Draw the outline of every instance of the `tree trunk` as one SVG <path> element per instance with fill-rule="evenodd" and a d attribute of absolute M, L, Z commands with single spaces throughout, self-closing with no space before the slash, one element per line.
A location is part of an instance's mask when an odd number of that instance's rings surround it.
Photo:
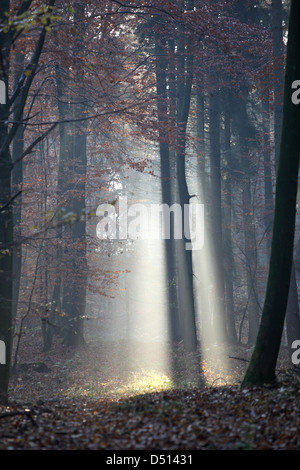
<path fill-rule="evenodd" d="M 270 136 L 271 132 L 270 127 L 270 113 L 269 96 L 266 102 L 263 102 L 263 106 L 262 110 L 263 116 L 263 126 L 264 158 L 264 192 L 265 214 L 264 220 L 265 224 L 266 238 L 266 247 L 268 252 L 267 255 L 269 260 L 269 254 L 271 246 L 272 231 L 274 206 L 273 197 L 272 172 L 271 169 L 271 149 Z"/>
<path fill-rule="evenodd" d="M 84 319 L 86 307 L 86 294 L 88 270 L 86 255 L 86 205 L 85 201 L 86 193 L 87 148 L 86 122 L 84 121 L 72 127 L 73 139 L 73 146 L 70 164 L 70 186 L 72 197 L 73 198 L 70 204 L 72 212 L 76 218 L 69 231 L 71 245 L 67 257 L 70 261 L 71 275 L 64 287 L 64 299 L 67 305 L 69 319 L 64 340 L 65 344 L 70 345 L 78 345 L 85 344 L 84 335 Z M 75 90 L 76 95 L 73 99 L 75 103 L 74 108 L 74 113 L 77 118 L 85 118 L 88 102 L 84 85 L 84 72 L 77 64 L 76 79 L 77 77 Z M 77 3 L 75 8 L 74 19 L 76 24 L 80 25 L 81 33 L 78 37 L 74 52 L 80 54 L 83 49 L 83 40 L 85 27 L 85 5 L 81 3 Z"/>
<path fill-rule="evenodd" d="M 0 32 L 0 46 L 2 67 L 0 67 L 0 80 L 4 82 L 5 86 L 6 103 L 0 105 L 0 210 L 0 244 L 13 244 L 13 212 L 11 203 L 10 203 L 12 195 L 11 186 L 12 164 L 11 156 L 8 148 L 4 145 L 8 136 L 8 127 L 6 123 L 9 116 L 9 104 L 8 90 L 9 68 L 9 41 L 8 34 L 4 34 L 3 29 Z M 5 364 L 0 364 L 0 403 L 6 403 L 8 396 L 8 390 L 10 363 L 12 343 L 12 301 L 13 271 L 13 252 L 12 247 L 0 252 L 0 315 L 1 319 L 0 326 L 0 340 L 4 342 L 5 348 Z M 4 13 L 9 11 L 10 3 L 8 0 L 4 0 L 1 5 L 0 10 L 0 23 L 4 22 L 6 18 Z"/>
<path fill-rule="evenodd" d="M 256 236 L 254 214 L 254 209 L 252 199 L 251 177 L 253 172 L 253 166 L 249 154 L 249 139 L 253 137 L 254 131 L 247 112 L 247 105 L 248 89 L 244 88 L 244 96 L 236 99 L 236 112 L 235 119 L 239 137 L 240 167 L 243 173 L 242 188 L 242 203 L 243 213 L 244 235 L 244 245 L 245 265 L 247 289 L 248 301 L 247 299 L 248 321 L 249 328 L 248 333 L 248 345 L 255 343 L 259 325 L 259 306 L 256 275 L 257 265 L 257 255 Z"/>
<path fill-rule="evenodd" d="M 65 214 L 72 211 L 72 203 L 68 194 L 68 189 L 73 188 L 69 181 L 71 179 L 70 172 L 71 163 L 73 155 L 73 138 L 71 130 L 71 124 L 63 121 L 71 117 L 71 112 L 68 97 L 64 95 L 64 90 L 68 89 L 67 83 L 62 81 L 62 74 L 58 64 L 56 67 L 56 78 L 58 101 L 58 109 L 60 122 L 59 127 L 60 145 L 58 170 L 57 193 L 58 214 L 57 223 L 57 236 L 58 244 L 56 252 L 56 278 L 54 282 L 54 290 L 56 299 L 60 304 L 62 310 L 67 316 L 60 319 L 60 330 L 62 335 L 65 336 L 68 329 L 68 320 L 71 314 L 71 306 L 72 292 L 69 292 L 69 280 L 72 275 L 72 253 L 70 246 L 71 229 L 67 224 L 63 225 L 63 218 Z M 64 272 L 68 274 L 64 277 L 60 276 L 62 262 L 65 267 Z"/>
<path fill-rule="evenodd" d="M 266 241 L 267 252 L 268 258 L 270 253 L 272 232 L 274 206 L 273 199 L 271 164 L 270 145 L 270 117 L 269 100 L 265 103 L 263 103 L 263 115 L 264 147 L 264 182 L 265 204 L 265 219 Z M 291 347 L 293 341 L 300 338 L 300 320 L 298 298 L 298 292 L 296 274 L 294 263 L 293 261 L 292 273 L 286 315 L 286 329 L 287 341 L 290 359 L 294 351 Z"/>
<path fill-rule="evenodd" d="M 283 120 L 280 149 L 279 162 L 277 174 L 274 221 L 269 272 L 265 301 L 259 330 L 253 354 L 244 378 L 242 385 L 259 385 L 276 383 L 276 376 L 275 371 L 281 340 L 288 298 L 293 258 L 293 249 L 295 228 L 296 206 L 298 181 L 300 143 L 299 139 L 300 107 L 292 103 L 291 99 L 292 83 L 300 78 L 300 58 L 298 48 L 300 37 L 299 23 L 300 19 L 300 3 L 296 0 L 292 0 L 290 10 L 284 92 Z"/>
<path fill-rule="evenodd" d="M 168 127 L 169 116 L 168 115 L 167 92 L 167 79 L 166 68 L 167 64 L 166 57 L 166 43 L 160 34 L 156 34 L 155 43 L 156 65 L 157 106 L 160 156 L 161 176 L 162 202 L 170 208 L 172 205 L 172 184 L 171 167 L 169 145 L 166 130 Z M 180 339 L 180 332 L 178 315 L 175 260 L 173 222 L 171 218 L 170 223 L 170 238 L 165 239 L 165 254 L 166 258 L 168 310 L 170 340 L 172 344 Z M 170 211 L 170 218 L 172 213 Z"/>
<path fill-rule="evenodd" d="M 205 109 L 204 92 L 203 91 L 197 90 L 196 102 L 197 136 L 198 141 L 197 146 L 197 164 L 199 176 L 200 198 L 200 202 L 206 206 L 207 192 L 207 182 L 205 154 Z"/>
<path fill-rule="evenodd" d="M 277 169 L 279 155 L 282 120 L 283 83 L 284 73 L 283 31 L 283 27 L 282 25 L 283 17 L 282 0 L 272 0 L 272 29 L 273 49 L 274 71 L 274 130 L 275 152 L 275 164 Z M 298 300 L 296 302 L 296 296 L 298 298 L 296 278 L 293 270 L 292 273 L 289 296 L 289 300 L 287 305 L 286 320 L 286 328 L 290 357 L 294 351 L 290 348 L 291 344 L 291 337 L 297 336 L 296 340 L 300 338 L 300 322 Z"/>
<path fill-rule="evenodd" d="M 214 287 L 213 312 L 213 327 L 214 341 L 221 342 L 228 339 L 225 316 L 225 295 L 223 256 L 222 239 L 222 209 L 221 172 L 220 130 L 220 107 L 219 102 L 220 96 L 220 92 L 216 89 L 210 98 L 209 105 L 209 112 L 210 152 L 210 165 L 211 179 L 210 196 L 211 202 L 210 221 L 211 239 L 212 267 Z"/>
<path fill-rule="evenodd" d="M 274 80 L 274 132 L 275 154 L 275 161 L 277 167 L 279 156 L 282 119 L 283 86 L 284 70 L 283 38 L 282 15 L 282 0 L 272 0 L 272 38 L 273 50 L 274 70 L 273 74 Z"/>
<path fill-rule="evenodd" d="M 179 305 L 180 309 L 180 319 L 182 334 L 186 351 L 196 352 L 198 347 L 197 340 L 196 318 L 193 279 L 192 253 L 192 249 L 187 249 L 187 245 L 190 241 L 189 212 L 190 197 L 187 184 L 186 175 L 186 131 L 190 107 L 193 76 L 193 57 L 190 47 L 185 45 L 180 37 L 178 40 L 178 50 L 179 56 L 178 77 L 177 81 L 178 85 L 177 116 L 177 125 L 178 133 L 176 157 L 177 167 L 177 183 L 179 203 L 181 208 L 182 216 L 181 224 L 183 235 L 177 244 L 178 262 Z"/>
<path fill-rule="evenodd" d="M 232 243 L 232 184 L 230 171 L 226 172 L 224 180 L 224 199 L 225 205 L 224 209 L 223 240 L 224 262 L 224 274 L 225 290 L 226 310 L 228 337 L 231 343 L 237 343 L 237 335 L 235 323 L 234 308 L 233 281 L 234 265 L 234 261 Z M 230 167 L 231 162 L 231 131 L 230 106 L 229 96 L 227 96 L 223 102 L 224 110 L 224 157 L 228 167 Z"/>
<path fill-rule="evenodd" d="M 4 83 L 6 99 L 4 104 L 0 104 L 0 228 L 0 248 L 1 252 L 0 261 L 0 340 L 5 343 L 6 355 L 6 363 L 0 366 L 0 402 L 7 401 L 12 342 L 12 322 L 13 270 L 14 219 L 12 205 L 12 160 L 10 152 L 10 145 L 14 140 L 18 131 L 27 99 L 36 71 L 45 40 L 50 21 L 47 19 L 38 39 L 27 70 L 30 74 L 23 75 L 22 86 L 16 88 L 9 102 L 8 89 L 10 69 L 9 64 L 10 52 L 13 39 L 13 28 L 9 28 L 7 32 L 3 27 L 0 31 L 0 49 L 1 55 L 0 80 Z M 10 0 L 2 0 L 0 10 L 0 23 L 4 24 L 7 19 L 6 15 L 10 10 Z M 15 121 L 9 129 L 7 123 L 11 111 L 10 107 L 15 104 L 15 98 L 20 97 L 14 116 Z M 31 5 L 31 1 L 22 1 L 19 10 L 19 14 L 25 14 Z M 53 7 L 55 0 L 50 0 L 49 8 Z M 1 251 L 1 244 L 9 247 Z"/>
<path fill-rule="evenodd" d="M 22 263 L 22 244 L 17 244 L 13 249 L 13 285 L 12 310 L 13 322 L 15 319 L 17 314 Z M 14 163 L 19 157 L 20 158 L 24 149 L 24 126 L 20 125 L 16 133 L 12 148 L 12 159 Z M 14 237 L 16 241 L 21 237 L 21 231 L 20 226 L 21 222 L 22 196 L 21 192 L 13 206 L 14 230 Z M 13 168 L 12 179 L 12 189 L 14 194 L 22 190 L 23 176 L 23 163 L 21 159 Z M 18 51 L 15 55 L 16 70 L 15 75 L 15 89 L 24 69 L 24 55 Z M 15 104 L 15 108 L 14 117 L 17 114 L 20 97 L 17 97 Z"/>
<path fill-rule="evenodd" d="M 255 228 L 253 219 L 251 199 L 251 190 L 250 181 L 246 175 L 243 190 L 243 208 L 244 228 L 245 246 L 246 268 L 246 273 L 248 297 L 248 316 L 249 320 L 248 343 L 250 345 L 254 344 L 255 342 L 259 326 L 259 315 L 257 297 L 256 267 L 257 263 L 256 243 Z"/>

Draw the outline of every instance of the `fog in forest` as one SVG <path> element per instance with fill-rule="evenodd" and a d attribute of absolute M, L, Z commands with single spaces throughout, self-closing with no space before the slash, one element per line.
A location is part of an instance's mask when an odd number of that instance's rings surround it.
<path fill-rule="evenodd" d="M 109 0 L 31 2 L 10 0 L 0 5 L 0 358 L 0 400 L 39 400 L 55 396 L 104 399 L 174 390 L 204 390 L 215 387 L 241 386 L 248 366 L 257 381 L 272 382 L 276 367 L 296 365 L 292 355 L 300 335 L 298 292 L 300 271 L 299 258 L 300 226 L 296 185 L 297 125 L 298 83 L 287 57 L 290 1 L 167 1 L 140 2 Z M 275 346 L 259 332 L 263 313 L 266 317 Z M 275 300 L 282 272 L 282 303 Z M 290 63 L 297 56 L 291 39 Z M 276 193 L 279 199 L 279 222 L 276 218 Z M 265 367 L 263 376 L 251 360 Z M 278 304 L 273 318 L 267 311 Z M 291 175 L 284 166 L 290 158 Z M 286 246 L 277 243 L 281 233 Z M 268 286 L 271 302 L 265 302 Z M 287 218 L 280 210 L 285 205 Z"/>

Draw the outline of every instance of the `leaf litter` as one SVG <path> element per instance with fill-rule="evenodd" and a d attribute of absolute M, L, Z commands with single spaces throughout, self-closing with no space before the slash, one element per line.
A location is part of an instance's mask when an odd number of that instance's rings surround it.
<path fill-rule="evenodd" d="M 298 368 L 290 366 L 284 352 L 279 358 L 277 372 L 279 385 L 275 388 L 268 387 L 241 389 L 240 384 L 252 352 L 242 348 L 227 352 L 228 356 L 234 357 L 231 374 L 221 368 L 222 351 L 219 365 L 214 361 L 200 361 L 206 385 L 201 387 L 195 381 L 195 371 L 190 370 L 197 360 L 191 361 L 181 350 L 177 352 L 178 358 L 175 382 L 160 370 L 153 346 L 149 344 L 149 353 L 153 359 L 152 368 L 146 368 L 140 359 L 140 368 L 121 365 L 117 344 L 98 344 L 78 349 L 68 348 L 58 343 L 52 351 L 42 354 L 40 345 L 24 342 L 23 349 L 20 354 L 20 362 L 25 358 L 29 363 L 37 360 L 47 365 L 44 372 L 38 372 L 38 368 L 21 368 L 12 376 L 10 386 L 10 400 L 7 406 L 0 406 L 0 450 L 178 450 L 300 450 L 300 409 L 299 405 L 300 373 Z"/>

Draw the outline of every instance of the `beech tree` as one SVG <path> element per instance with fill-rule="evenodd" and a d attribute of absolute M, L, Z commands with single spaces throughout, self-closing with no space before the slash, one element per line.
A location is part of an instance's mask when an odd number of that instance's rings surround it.
<path fill-rule="evenodd" d="M 276 380 L 275 369 L 280 346 L 288 298 L 292 266 L 298 180 L 300 144 L 299 135 L 300 113 L 299 105 L 293 103 L 292 98 L 293 89 L 292 85 L 300 76 L 300 57 L 298 49 L 300 34 L 298 26 L 300 19 L 300 5 L 296 0 L 292 0 L 290 8 L 284 92 L 283 118 L 277 178 L 274 219 L 269 272 L 265 301 L 258 334 L 253 354 L 242 384 L 243 386 L 252 385 L 275 384 Z"/>
<path fill-rule="evenodd" d="M 11 96 L 9 96 L 11 50 L 17 38 L 26 27 L 22 22 L 31 5 L 32 0 L 24 0 L 17 10 L 10 0 L 6 0 L 1 3 L 0 12 L 0 47 L 1 57 L 0 78 L 5 86 L 5 103 L 1 105 L 0 114 L 0 243 L 2 247 L 0 258 L 0 338 L 6 345 L 6 363 L 0 366 L 0 401 L 5 402 L 7 398 L 12 342 L 12 298 L 13 276 L 12 256 L 14 231 L 13 208 L 12 202 L 18 195 L 12 193 L 12 159 L 10 151 L 10 146 L 17 134 L 21 124 L 23 113 L 44 45 L 46 36 L 54 6 L 56 0 L 50 0 L 45 10 L 37 12 L 43 20 L 44 24 L 37 40 L 30 60 L 27 64 Z M 18 97 L 17 107 L 12 120 L 10 124 L 10 114 Z M 14 16 L 11 17 L 10 7 L 14 7 Z M 18 158 L 22 158 L 21 154 Z"/>

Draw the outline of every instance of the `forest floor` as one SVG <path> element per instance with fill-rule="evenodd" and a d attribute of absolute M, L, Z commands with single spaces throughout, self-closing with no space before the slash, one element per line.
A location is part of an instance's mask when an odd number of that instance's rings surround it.
<path fill-rule="evenodd" d="M 240 384 L 252 352 L 244 347 L 208 350 L 205 360 L 186 354 L 178 347 L 173 378 L 162 368 L 162 346 L 119 343 L 92 343 L 79 349 L 67 348 L 57 340 L 51 352 L 42 352 L 42 344 L 33 340 L 34 333 L 30 342 L 30 335 L 23 341 L 19 356 L 20 365 L 16 373 L 11 377 L 9 406 L 0 406 L 0 450 L 163 450 L 265 450 L 269 449 L 290 450 L 300 450 L 300 371 L 290 367 L 284 349 L 280 354 L 277 369 L 279 384 L 276 388 L 241 389 Z M 200 362 L 206 383 L 205 387 L 198 386 L 197 377 Z M 231 367 L 226 367 L 226 358 Z"/>

